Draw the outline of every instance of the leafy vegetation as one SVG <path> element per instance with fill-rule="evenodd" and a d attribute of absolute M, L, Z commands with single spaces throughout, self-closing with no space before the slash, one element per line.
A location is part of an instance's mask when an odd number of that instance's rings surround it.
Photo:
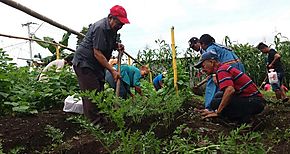
<path fill-rule="evenodd" d="M 13 60 L 7 56 L 3 50 L 0 50 L 0 87 L 1 85 L 0 97 L 1 102 L 0 109 L 1 115 L 14 113 L 25 114 L 33 114 L 43 110 L 47 110 L 61 105 L 65 97 L 78 91 L 78 87 L 75 75 L 73 75 L 69 70 L 65 69 L 58 73 L 52 70 L 46 73 L 48 77 L 45 81 L 37 81 L 37 77 L 39 74 L 39 69 L 32 69 L 28 67 L 15 67 L 17 66 L 9 61 Z"/>
<path fill-rule="evenodd" d="M 201 121 L 190 121 L 192 117 L 196 117 L 195 113 L 189 109 L 202 103 L 202 98 L 196 96 L 191 92 L 190 85 L 190 79 L 196 80 L 196 74 L 200 70 L 191 70 L 190 67 L 198 58 L 192 50 L 187 50 L 184 55 L 179 55 L 184 57 L 177 60 L 178 85 L 179 92 L 176 96 L 173 83 L 173 71 L 171 65 L 172 58 L 170 46 L 164 40 L 157 40 L 158 49 L 146 49 L 138 53 L 138 59 L 145 64 L 149 64 L 154 76 L 164 71 L 168 71 L 164 81 L 165 87 L 156 92 L 152 84 L 146 79 L 141 81 L 143 96 L 136 94 L 136 98 L 122 99 L 115 96 L 113 89 L 108 88 L 104 91 L 96 95 L 94 90 L 82 93 L 79 95 L 89 97 L 98 107 L 101 113 L 104 115 L 117 126 L 112 129 L 108 130 L 101 125 L 93 125 L 81 116 L 71 118 L 77 123 L 94 135 L 108 153 L 233 153 L 266 153 L 272 149 L 264 145 L 263 138 L 270 139 L 273 146 L 283 142 L 289 142 L 290 129 L 278 128 L 274 131 L 265 133 L 248 131 L 249 126 L 243 125 L 228 132 L 230 133 L 213 131 L 215 138 L 204 133 L 212 131 L 202 126 L 197 130 L 193 130 L 190 124 Z M 63 104 L 63 100 L 68 96 L 79 92 L 76 77 L 68 67 L 57 73 L 53 70 L 45 73 L 47 78 L 41 82 L 36 80 L 40 72 L 39 68 L 18 67 L 11 62 L 11 58 L 0 48 L 0 115 L 18 115 L 35 114 L 41 111 L 45 111 L 55 108 L 61 108 Z M 233 44 L 229 44 L 239 56 L 245 65 L 247 72 L 257 84 L 261 84 L 266 76 L 265 68 L 264 57 L 254 46 L 247 44 Z M 65 143 L 64 134 L 61 130 L 48 124 L 44 130 L 48 137 L 52 139 L 52 147 L 47 147 L 49 151 L 55 148 L 59 145 Z M 276 48 L 282 55 L 285 66 L 290 64 L 287 60 L 290 56 L 288 52 L 290 48 L 288 41 L 281 41 L 281 36 L 277 35 L 276 42 Z M 263 92 L 264 96 L 271 102 L 269 106 L 283 105 L 281 102 L 275 103 L 273 92 Z M 168 131 L 165 137 L 157 136 L 157 129 L 163 129 Z M 15 154 L 26 150 L 22 147 L 15 147 Z M 192 99 L 200 101 L 199 104 L 193 104 L 197 102 L 191 102 Z M 3 151 L 2 144 L 0 144 L 0 153 Z M 186 121 L 181 121 L 182 117 L 187 117 Z M 143 125 L 147 124 L 146 128 L 140 129 Z M 286 77 L 289 82 L 289 74 L 287 73 Z M 279 112 L 286 112 L 286 109 Z M 131 125 L 138 125 L 138 128 Z M 285 71 L 290 71 L 287 67 Z M 190 103 L 190 108 L 186 107 Z"/>

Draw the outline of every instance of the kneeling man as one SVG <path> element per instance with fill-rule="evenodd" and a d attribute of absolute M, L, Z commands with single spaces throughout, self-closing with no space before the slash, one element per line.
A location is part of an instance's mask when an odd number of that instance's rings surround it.
<path fill-rule="evenodd" d="M 217 78 L 217 83 L 219 88 L 223 93 L 220 99 L 214 99 L 209 108 L 213 111 L 204 110 L 203 114 L 204 118 L 217 117 L 224 117 L 231 121 L 235 121 L 239 123 L 244 123 L 249 122 L 250 118 L 254 115 L 260 113 L 264 110 L 265 102 L 266 102 L 255 84 L 248 75 L 231 66 L 226 64 L 222 64 L 218 61 L 218 57 L 216 53 L 212 52 L 205 52 L 201 57 L 200 61 L 194 66 L 198 68 L 202 67 L 202 70 L 208 75 L 212 74 L 216 74 Z"/>

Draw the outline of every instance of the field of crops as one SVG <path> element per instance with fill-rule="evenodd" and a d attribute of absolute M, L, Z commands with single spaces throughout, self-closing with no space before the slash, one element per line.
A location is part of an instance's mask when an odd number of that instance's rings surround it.
<path fill-rule="evenodd" d="M 11 58 L 0 48 L 0 116 L 0 153 L 121 153 L 253 153 L 290 153 L 290 122 L 289 118 L 290 104 L 275 100 L 275 92 L 262 92 L 268 101 L 266 111 L 258 116 L 248 125 L 237 125 L 217 119 L 203 120 L 194 109 L 203 107 L 203 97 L 195 95 L 192 91 L 191 85 L 201 81 L 203 77 L 197 78 L 198 70 L 192 70 L 191 66 L 199 58 L 194 56 L 193 51 L 188 50 L 185 54 L 181 54 L 177 57 L 184 57 L 177 60 L 178 84 L 179 92 L 176 96 L 173 83 L 172 59 L 170 46 L 164 40 L 157 40 L 158 49 L 146 49 L 139 52 L 137 59 L 144 64 L 149 64 L 154 76 L 166 70 L 168 72 L 164 82 L 166 86 L 160 90 L 156 92 L 148 77 L 141 82 L 144 95 L 125 100 L 116 97 L 113 90 L 108 88 L 103 92 L 96 96 L 94 92 L 80 93 L 75 75 L 67 68 L 57 73 L 50 71 L 46 73 L 48 77 L 45 81 L 36 81 L 41 68 L 18 67 L 11 62 Z M 253 45 L 245 44 L 232 44 L 228 38 L 226 44 L 234 49 L 245 65 L 247 72 L 257 85 L 261 85 L 266 75 L 264 57 Z M 82 115 L 71 113 L 66 113 L 62 111 L 64 99 L 68 96 L 75 94 L 79 96 L 87 96 L 93 100 L 107 120 L 97 125 L 90 124 Z M 285 67 L 286 77 L 285 85 L 289 86 L 290 76 L 290 41 L 282 41 L 279 33 L 275 39 L 275 47 L 280 52 Z"/>

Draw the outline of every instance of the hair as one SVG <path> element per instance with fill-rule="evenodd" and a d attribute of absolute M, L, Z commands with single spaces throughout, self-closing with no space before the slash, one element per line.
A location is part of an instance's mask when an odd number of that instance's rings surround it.
<path fill-rule="evenodd" d="M 268 48 L 268 46 L 262 42 L 260 42 L 257 46 L 258 49 L 260 50 L 266 48 Z"/>
<path fill-rule="evenodd" d="M 190 44 L 190 45 L 198 43 L 199 39 L 197 37 L 193 37 L 188 41 Z"/>
<path fill-rule="evenodd" d="M 74 53 L 70 54 L 63 59 L 69 63 L 73 60 L 74 54 L 72 54 Z"/>
<path fill-rule="evenodd" d="M 211 43 L 215 43 L 215 39 L 210 35 L 208 34 L 204 34 L 200 37 L 199 42 L 206 45 L 210 45 Z"/>
<path fill-rule="evenodd" d="M 149 67 L 147 65 L 143 65 L 139 68 L 142 70 L 144 70 L 149 73 L 150 71 Z"/>

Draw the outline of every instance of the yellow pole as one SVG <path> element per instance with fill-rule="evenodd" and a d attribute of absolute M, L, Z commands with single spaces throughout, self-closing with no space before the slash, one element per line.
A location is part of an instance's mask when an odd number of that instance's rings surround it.
<path fill-rule="evenodd" d="M 56 49 L 56 59 L 60 59 L 59 46 L 57 44 Z"/>
<path fill-rule="evenodd" d="M 131 65 L 131 58 L 128 56 L 127 55 L 128 59 L 128 65 Z"/>
<path fill-rule="evenodd" d="M 172 27 L 171 30 L 171 37 L 172 45 L 171 43 L 172 51 L 172 62 L 173 66 L 174 80 L 174 87 L 177 95 L 178 95 L 178 91 L 177 78 L 177 72 L 176 57 L 175 43 L 174 34 L 174 27 Z"/>
<path fill-rule="evenodd" d="M 153 83 L 152 76 L 152 72 L 150 71 L 149 73 L 150 83 Z"/>

